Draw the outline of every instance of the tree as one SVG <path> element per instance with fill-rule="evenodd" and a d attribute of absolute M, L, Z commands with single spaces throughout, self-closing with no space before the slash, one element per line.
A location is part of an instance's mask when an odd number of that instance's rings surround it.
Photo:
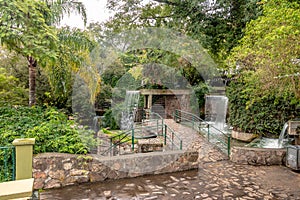
<path fill-rule="evenodd" d="M 202 44 L 204 48 L 208 49 L 217 62 L 222 63 L 229 53 L 232 48 L 236 45 L 238 40 L 242 38 L 246 23 L 260 15 L 261 7 L 258 0 L 219 0 L 215 1 L 201 0 L 188 0 L 184 1 L 178 0 L 153 0 L 146 4 L 141 0 L 136 0 L 130 1 L 124 0 L 120 1 L 114 0 L 108 0 L 108 8 L 112 9 L 116 13 L 112 19 L 105 24 L 108 30 L 116 32 L 120 32 L 121 30 L 128 29 L 151 26 L 172 28 L 189 35 L 198 40 Z"/>
<path fill-rule="evenodd" d="M 89 74 L 84 71 L 86 66 L 94 67 L 89 59 L 90 53 L 96 44 L 87 31 L 82 31 L 75 28 L 63 27 L 58 30 L 59 47 L 56 54 L 60 55 L 57 59 L 55 65 L 47 66 L 45 70 L 48 76 L 49 80 L 52 90 L 52 95 L 53 104 L 59 108 L 66 107 L 70 108 L 71 104 L 69 101 L 71 100 L 70 97 L 72 93 L 72 88 L 74 81 L 74 73 L 82 72 L 79 74 L 85 79 L 86 83 L 88 83 L 91 78 Z M 97 85 L 100 80 L 96 73 L 97 80 L 92 79 Z M 99 90 L 98 86 L 95 93 Z M 97 95 L 92 92 L 91 95 Z M 91 85 L 91 83 L 87 84 Z"/>
<path fill-rule="evenodd" d="M 240 42 L 240 45 L 233 49 L 231 57 L 227 60 L 231 69 L 238 67 L 242 70 L 250 70 L 255 72 L 255 76 L 259 77 L 259 78 L 256 84 L 257 90 L 254 96 L 263 96 L 267 91 L 272 92 L 278 96 L 291 93 L 299 100 L 300 98 L 300 74 L 299 76 L 300 67 L 299 61 L 300 49 L 299 44 L 300 40 L 300 27 L 299 23 L 300 17 L 300 4 L 296 1 L 291 1 L 285 0 L 283 1 L 275 0 L 264 2 L 264 15 L 253 21 L 248 24 L 243 38 Z"/>
<path fill-rule="evenodd" d="M 23 0 L 25 1 L 15 0 L 6 1 L 4 0 L 0 0 L 1 13 L 0 18 L 0 38 L 1 45 L 4 45 L 8 49 L 14 51 L 27 58 L 29 74 L 29 105 L 31 106 L 35 104 L 35 89 L 36 85 L 35 81 L 37 62 L 41 62 L 42 65 L 53 62 L 56 58 L 56 54 L 55 51 L 57 39 L 54 28 L 47 25 L 44 15 L 51 16 L 51 12 L 45 3 L 39 1 Z"/>
<path fill-rule="evenodd" d="M 1 44 L 7 47 L 7 49 L 12 50 L 25 57 L 26 57 L 28 63 L 29 77 L 29 105 L 31 106 L 36 103 L 36 70 L 38 63 L 43 67 L 55 64 L 58 57 L 58 53 L 57 49 L 59 43 L 56 30 L 52 25 L 59 22 L 65 13 L 69 13 L 75 10 L 82 15 L 86 22 L 86 13 L 83 4 L 79 2 L 71 0 L 60 0 L 56 1 L 52 0 L 38 1 L 24 0 L 26 1 L 16 0 L 12 0 L 8 1 L 0 0 L 1 11 L 0 22 L 1 26 L 0 30 Z"/>
<path fill-rule="evenodd" d="M 300 100 L 300 77 L 299 73 L 300 69 L 299 60 L 300 50 L 299 46 L 300 34 L 300 27 L 299 23 L 300 17 L 300 5 L 297 1 L 285 0 L 271 0 L 269 1 L 263 1 L 263 15 L 247 24 L 244 37 L 240 40 L 240 44 L 233 49 L 232 53 L 228 59 L 228 71 L 235 72 L 231 74 L 234 78 L 227 90 L 230 108 L 229 119 L 230 124 L 236 128 L 245 132 L 249 132 L 263 134 L 279 134 L 282 127 L 285 122 L 292 119 L 299 118 Z"/>

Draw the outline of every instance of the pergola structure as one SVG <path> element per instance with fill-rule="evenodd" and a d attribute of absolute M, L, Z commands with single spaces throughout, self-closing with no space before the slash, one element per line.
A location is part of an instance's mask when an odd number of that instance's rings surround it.
<path fill-rule="evenodd" d="M 175 110 L 178 109 L 186 111 L 190 111 L 190 102 L 191 98 L 192 90 L 184 89 L 140 89 L 140 94 L 144 96 L 144 110 L 149 111 L 155 112 L 161 115 L 162 117 L 167 118 L 171 118 Z"/>

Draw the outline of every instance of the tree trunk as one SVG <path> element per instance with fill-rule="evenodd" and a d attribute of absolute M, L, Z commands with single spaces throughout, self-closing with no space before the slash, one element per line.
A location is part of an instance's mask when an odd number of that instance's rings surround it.
<path fill-rule="evenodd" d="M 37 62 L 33 57 L 29 56 L 27 58 L 28 63 L 29 75 L 29 106 L 34 106 L 36 103 L 36 72 Z"/>

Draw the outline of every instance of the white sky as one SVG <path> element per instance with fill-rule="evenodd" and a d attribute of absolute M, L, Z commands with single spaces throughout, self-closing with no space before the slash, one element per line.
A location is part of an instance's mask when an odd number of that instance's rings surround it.
<path fill-rule="evenodd" d="M 87 23 L 96 22 L 102 22 L 108 19 L 112 14 L 106 7 L 107 0 L 79 0 L 79 1 L 84 3 L 86 8 L 87 15 L 87 19 L 88 19 Z M 77 15 L 73 14 L 69 17 L 64 18 L 62 22 L 61 21 L 61 26 L 67 25 L 71 27 L 73 27 L 84 28 L 84 24 L 83 21 L 80 16 L 75 16 Z"/>

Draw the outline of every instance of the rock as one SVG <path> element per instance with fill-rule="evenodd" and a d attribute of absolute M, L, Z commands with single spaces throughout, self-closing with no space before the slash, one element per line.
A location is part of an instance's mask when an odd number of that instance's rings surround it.
<path fill-rule="evenodd" d="M 258 135 L 256 134 L 247 133 L 243 132 L 235 131 L 233 130 L 231 134 L 232 138 L 242 141 L 246 142 L 250 142 L 254 139 L 258 137 Z"/>
<path fill-rule="evenodd" d="M 229 197 L 234 195 L 233 194 L 228 192 L 224 192 L 222 196 L 223 196 L 224 200 L 225 199 Z"/>
<path fill-rule="evenodd" d="M 65 163 L 64 162 L 63 167 L 64 170 L 68 170 L 72 169 L 72 163 L 67 162 L 69 163 Z"/>
<path fill-rule="evenodd" d="M 59 180 L 55 180 L 51 179 L 52 180 L 47 181 L 45 185 L 44 184 L 44 189 L 48 189 L 57 188 L 61 187 L 61 184 Z"/>
<path fill-rule="evenodd" d="M 42 189 L 44 186 L 44 179 L 35 179 L 34 182 L 34 189 Z"/>
<path fill-rule="evenodd" d="M 36 172 L 34 173 L 33 174 L 33 178 L 38 179 L 46 179 L 47 176 L 45 172 Z"/>
<path fill-rule="evenodd" d="M 209 195 L 205 193 L 200 195 L 202 196 L 200 197 L 205 198 L 209 196 Z"/>
<path fill-rule="evenodd" d="M 112 196 L 112 192 L 110 191 L 104 191 L 103 193 L 106 198 L 110 198 Z"/>
<path fill-rule="evenodd" d="M 50 178 L 55 179 L 64 180 L 65 176 L 64 171 L 62 170 L 58 170 L 56 171 L 50 171 L 49 173 L 49 177 L 52 177 Z"/>

